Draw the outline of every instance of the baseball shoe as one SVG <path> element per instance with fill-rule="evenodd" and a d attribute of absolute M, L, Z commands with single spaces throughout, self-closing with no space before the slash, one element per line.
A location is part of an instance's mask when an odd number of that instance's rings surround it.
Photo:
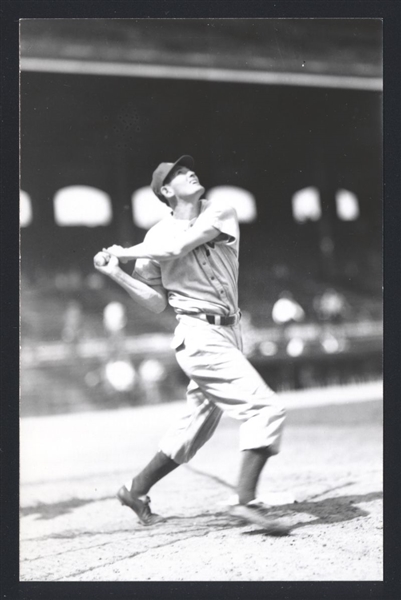
<path fill-rule="evenodd" d="M 166 520 L 159 515 L 151 512 L 150 505 L 150 498 L 147 496 L 135 496 L 129 491 L 125 485 L 117 491 L 117 498 L 123 506 L 127 506 L 132 509 L 137 516 L 142 525 L 149 526 Z"/>
<path fill-rule="evenodd" d="M 263 529 L 268 534 L 274 536 L 284 536 L 290 534 L 290 527 L 281 523 L 270 514 L 269 513 L 271 508 L 260 502 L 254 501 L 244 505 L 240 504 L 233 505 L 229 507 L 229 514 L 239 520 L 245 523 L 256 525 Z"/>

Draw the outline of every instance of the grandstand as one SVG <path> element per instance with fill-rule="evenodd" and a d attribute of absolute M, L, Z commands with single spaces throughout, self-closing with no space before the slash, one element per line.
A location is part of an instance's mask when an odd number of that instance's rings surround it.
<path fill-rule="evenodd" d="M 146 231 L 138 197 L 146 192 L 154 165 L 188 152 L 195 157 L 198 173 L 207 190 L 224 193 L 224 185 L 236 189 L 241 218 L 240 303 L 244 314 L 252 318 L 247 330 L 250 359 L 276 389 L 381 377 L 382 324 L 381 221 L 382 217 L 381 24 L 375 20 L 231 20 L 192 20 L 184 26 L 172 21 L 89 20 L 73 22 L 62 20 L 23 20 L 21 27 L 21 239 L 22 413 L 32 414 L 145 402 L 149 396 L 139 384 L 121 394 L 103 384 L 103 368 L 110 356 L 102 319 L 105 306 L 114 300 L 124 304 L 127 315 L 124 355 L 138 373 L 143 362 L 154 356 L 165 369 L 160 381 L 163 398 L 173 400 L 182 395 L 185 384 L 168 347 L 175 321 L 171 310 L 156 316 L 137 306 L 117 286 L 94 272 L 91 258 L 101 248 L 115 242 L 124 245 L 140 242 Z M 306 312 L 304 322 L 293 326 L 294 339 L 301 339 L 303 349 L 288 353 L 289 332 L 272 321 L 272 306 L 283 290 L 290 291 Z M 323 322 L 316 311 L 316 299 L 330 287 L 346 299 L 347 311 L 336 323 Z M 62 338 L 70 303 L 79 309 L 79 334 L 75 346 Z"/>

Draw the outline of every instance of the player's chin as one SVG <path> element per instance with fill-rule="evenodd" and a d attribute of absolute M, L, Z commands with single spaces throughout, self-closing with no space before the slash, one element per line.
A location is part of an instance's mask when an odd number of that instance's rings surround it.
<path fill-rule="evenodd" d="M 191 198 L 196 199 L 202 197 L 205 192 L 205 188 L 201 185 L 199 184 L 197 185 L 192 185 L 190 190 L 187 190 L 187 191 L 186 195 L 189 200 Z"/>

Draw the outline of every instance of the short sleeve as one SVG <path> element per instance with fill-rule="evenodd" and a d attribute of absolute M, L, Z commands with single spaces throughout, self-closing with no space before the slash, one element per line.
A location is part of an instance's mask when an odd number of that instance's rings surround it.
<path fill-rule="evenodd" d="M 136 279 L 150 286 L 162 285 L 161 270 L 160 264 L 157 260 L 146 258 L 136 260 L 135 267 L 132 275 L 134 279 Z M 154 239 L 159 239 L 164 235 L 163 231 L 162 222 L 160 222 L 152 227 L 146 234 L 144 239 L 147 241 Z"/>
<path fill-rule="evenodd" d="M 218 238 L 214 241 L 218 243 L 224 241 L 230 244 L 239 241 L 239 229 L 237 213 L 233 207 L 227 203 L 212 201 L 214 202 L 208 202 L 202 215 L 202 217 L 208 220 L 211 224 L 214 227 L 221 232 L 222 236 Z"/>
<path fill-rule="evenodd" d="M 138 259 L 136 262 L 135 269 L 133 273 L 133 277 L 138 280 L 151 286 L 162 285 L 161 273 L 160 264 L 156 261 L 149 259 Z"/>

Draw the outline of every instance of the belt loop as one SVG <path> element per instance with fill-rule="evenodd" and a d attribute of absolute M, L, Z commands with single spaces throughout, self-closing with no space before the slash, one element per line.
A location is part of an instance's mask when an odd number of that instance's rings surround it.
<path fill-rule="evenodd" d="M 221 325 L 221 317 L 220 315 L 216 315 L 215 317 L 215 321 L 216 325 Z"/>

